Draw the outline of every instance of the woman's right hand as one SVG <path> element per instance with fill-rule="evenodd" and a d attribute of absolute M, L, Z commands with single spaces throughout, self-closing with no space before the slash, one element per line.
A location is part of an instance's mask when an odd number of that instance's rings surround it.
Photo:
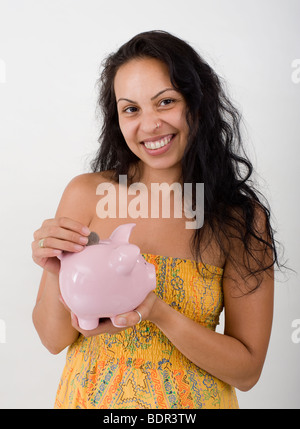
<path fill-rule="evenodd" d="M 88 227 L 72 219 L 65 217 L 61 217 L 59 218 L 45 220 L 40 228 L 34 232 L 34 240 L 32 243 L 32 256 L 35 263 L 39 265 L 44 269 L 58 275 L 60 267 L 60 260 L 56 257 L 62 253 L 62 251 L 77 252 L 83 250 L 88 241 L 88 236 L 90 232 Z"/>

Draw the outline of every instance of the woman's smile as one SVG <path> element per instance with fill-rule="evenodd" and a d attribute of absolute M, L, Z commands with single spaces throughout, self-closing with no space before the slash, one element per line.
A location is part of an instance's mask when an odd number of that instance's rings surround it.
<path fill-rule="evenodd" d="M 144 147 L 145 151 L 149 154 L 154 156 L 159 155 L 168 151 L 171 146 L 174 139 L 176 135 L 174 134 L 170 134 L 166 136 L 165 136 L 147 139 L 140 143 L 144 145 Z"/>

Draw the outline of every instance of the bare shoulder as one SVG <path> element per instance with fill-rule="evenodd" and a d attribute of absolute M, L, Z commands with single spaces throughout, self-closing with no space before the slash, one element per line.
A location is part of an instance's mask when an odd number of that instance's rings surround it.
<path fill-rule="evenodd" d="M 96 190 L 98 185 L 104 182 L 113 182 L 112 177 L 112 171 L 105 171 L 103 172 L 91 173 L 87 173 L 76 176 L 69 182 L 65 189 L 64 193 L 68 196 L 82 198 L 87 201 L 92 195 L 96 195 Z"/>
<path fill-rule="evenodd" d="M 95 186 L 96 186 L 100 183 L 102 183 L 105 181 L 113 181 L 113 171 L 109 170 L 111 171 L 107 171 L 92 173 L 86 173 L 76 176 L 71 180 L 67 186 L 67 188 L 72 188 L 72 190 L 78 189 L 81 190 L 85 190 L 85 191 L 89 189 L 94 190 Z"/>
<path fill-rule="evenodd" d="M 95 213 L 95 206 L 97 202 L 97 196 L 96 192 L 98 184 L 108 181 L 112 181 L 112 171 L 104 171 L 106 172 L 89 173 L 85 173 L 74 177 L 67 185 L 64 191 L 56 213 L 56 217 L 68 217 L 81 222 L 87 225 L 89 225 Z"/>

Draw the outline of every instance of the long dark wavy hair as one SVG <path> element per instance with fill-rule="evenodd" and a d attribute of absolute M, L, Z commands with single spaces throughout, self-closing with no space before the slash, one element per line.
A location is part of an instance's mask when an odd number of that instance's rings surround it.
<path fill-rule="evenodd" d="M 195 260 L 203 262 L 200 250 L 204 232 L 209 232 L 217 241 L 225 256 L 230 259 L 247 282 L 247 278 L 256 279 L 256 285 L 248 289 L 247 294 L 258 288 L 261 283 L 262 273 L 279 264 L 274 233 L 270 223 L 270 208 L 264 197 L 255 187 L 252 180 L 253 167 L 243 148 L 240 128 L 241 116 L 226 94 L 220 78 L 201 56 L 186 42 L 164 31 L 149 31 L 137 35 L 106 58 L 99 81 L 100 93 L 98 102 L 101 109 L 103 120 L 102 130 L 99 139 L 100 147 L 91 165 L 93 172 L 113 170 L 113 179 L 117 182 L 120 174 L 129 174 L 129 167 L 138 163 L 139 159 L 127 146 L 119 126 L 116 100 L 114 90 L 114 79 L 119 67 L 133 59 L 149 57 L 160 60 L 167 65 L 173 86 L 183 95 L 187 104 L 187 120 L 189 127 L 189 140 L 182 161 L 182 183 L 204 183 L 204 226 L 195 230 L 190 244 Z M 243 268 L 235 259 L 229 250 L 232 238 L 243 245 Z M 264 237 L 261 229 L 263 223 Z"/>

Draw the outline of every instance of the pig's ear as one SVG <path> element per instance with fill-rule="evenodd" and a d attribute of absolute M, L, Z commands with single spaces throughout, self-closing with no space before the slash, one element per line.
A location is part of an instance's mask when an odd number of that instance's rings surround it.
<path fill-rule="evenodd" d="M 115 269 L 118 274 L 125 274 L 125 275 L 130 273 L 137 262 L 138 255 L 140 254 L 140 250 L 138 246 L 131 244 L 124 244 L 126 245 L 121 245 L 114 249 L 113 249 L 109 258 L 109 266 L 113 269 Z"/>
<path fill-rule="evenodd" d="M 127 243 L 129 242 L 129 238 L 132 230 L 136 225 L 135 223 L 129 223 L 121 225 L 114 230 L 110 236 L 110 240 L 117 243 Z"/>

